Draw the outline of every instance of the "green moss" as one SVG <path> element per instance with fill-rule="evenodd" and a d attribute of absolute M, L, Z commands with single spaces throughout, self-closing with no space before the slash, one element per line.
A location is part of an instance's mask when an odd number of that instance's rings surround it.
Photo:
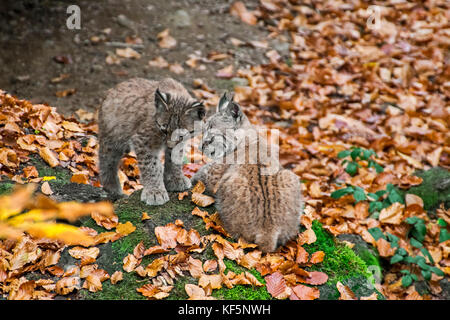
<path fill-rule="evenodd" d="M 424 180 L 421 185 L 410 188 L 406 193 L 414 194 L 422 198 L 424 202 L 424 209 L 427 211 L 434 211 L 438 208 L 441 203 L 444 203 L 446 208 L 450 208 L 450 172 L 447 170 L 439 167 L 435 167 L 430 169 L 426 171 L 419 171 L 414 174 L 420 177 Z"/>
<path fill-rule="evenodd" d="M 27 163 L 27 166 L 31 165 L 35 166 L 39 174 L 39 177 L 50 176 L 55 176 L 56 178 L 55 180 L 51 180 L 52 183 L 65 184 L 70 182 L 71 176 L 70 171 L 61 167 L 52 168 L 46 163 L 37 155 L 31 155 L 30 158 L 30 162 Z"/>
<path fill-rule="evenodd" d="M 266 300 L 271 299 L 271 295 L 267 291 L 266 287 L 257 287 L 245 285 L 237 285 L 230 289 L 225 287 L 212 292 L 212 296 L 213 296 L 219 299 L 232 300 Z M 228 259 L 224 259 L 224 261 L 226 268 L 224 272 L 226 274 L 230 271 L 239 274 L 245 271 L 249 272 L 258 279 L 261 283 L 266 284 L 264 279 L 259 272 L 253 269 L 249 270 L 240 266 L 233 261 Z"/>
<path fill-rule="evenodd" d="M 354 252 L 351 248 L 340 242 L 335 241 L 332 235 L 323 228 L 320 222 L 316 220 L 313 223 L 312 227 L 316 235 L 317 239 L 313 244 L 308 245 L 304 245 L 305 250 L 311 254 L 317 251 L 323 251 L 325 255 L 323 262 L 306 269 L 309 271 L 318 271 L 326 273 L 329 277 L 327 283 L 319 287 L 321 294 L 320 299 L 326 300 L 331 299 L 337 299 L 339 296 L 336 286 L 337 282 L 339 281 L 348 286 L 354 291 L 357 296 L 367 296 L 376 292 L 382 297 L 374 287 L 372 281 L 372 274 L 368 271 L 366 262 Z M 372 258 L 368 258 L 370 262 Z"/>
<path fill-rule="evenodd" d="M 3 195 L 11 193 L 14 187 L 14 184 L 9 182 L 0 182 L 0 195 Z"/>
<path fill-rule="evenodd" d="M 310 254 L 317 251 L 322 251 L 325 253 L 325 257 L 322 263 L 311 267 L 312 270 L 324 272 L 329 276 L 328 282 L 333 283 L 357 275 L 370 276 L 370 274 L 367 270 L 367 266 L 365 262 L 353 252 L 353 250 L 344 244 L 336 242 L 331 234 L 328 233 L 317 220 L 313 222 L 313 229 L 318 239 L 312 244 L 303 246 Z"/>

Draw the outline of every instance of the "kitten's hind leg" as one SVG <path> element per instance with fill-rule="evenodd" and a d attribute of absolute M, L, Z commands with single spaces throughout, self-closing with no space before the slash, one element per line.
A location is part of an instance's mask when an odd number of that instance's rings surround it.
<path fill-rule="evenodd" d="M 104 189 L 109 193 L 116 199 L 123 195 L 122 189 L 120 183 L 118 176 L 118 170 L 119 162 L 129 146 L 126 143 L 122 144 L 108 144 L 106 139 L 100 139 L 99 156 L 100 181 L 102 184 Z"/>

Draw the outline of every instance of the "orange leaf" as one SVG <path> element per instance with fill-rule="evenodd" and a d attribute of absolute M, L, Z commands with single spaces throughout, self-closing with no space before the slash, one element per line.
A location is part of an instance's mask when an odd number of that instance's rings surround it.
<path fill-rule="evenodd" d="M 203 194 L 197 193 L 193 193 L 192 196 L 192 202 L 201 207 L 206 207 L 214 203 L 215 202 L 214 198 Z"/>
<path fill-rule="evenodd" d="M 314 252 L 311 257 L 310 262 L 314 264 L 319 263 L 321 263 L 323 261 L 325 254 L 323 251 L 316 251 L 318 252 Z"/>
<path fill-rule="evenodd" d="M 136 229 L 136 227 L 129 221 L 128 220 L 125 224 L 119 223 L 116 227 L 116 231 L 120 234 L 124 236 L 125 236 L 135 231 Z"/>
<path fill-rule="evenodd" d="M 279 273 L 278 271 L 274 273 L 265 277 L 267 291 L 275 298 L 278 299 L 285 299 L 289 297 L 291 293 L 291 288 L 287 286 L 285 280 L 280 272 Z"/>
<path fill-rule="evenodd" d="M 355 295 L 351 289 L 347 286 L 343 285 L 339 280 L 336 285 L 337 288 L 340 294 L 339 300 L 357 300 L 356 296 Z"/>
<path fill-rule="evenodd" d="M 292 288 L 294 294 L 297 296 L 299 300 L 314 300 L 319 298 L 320 297 L 320 293 L 319 289 L 302 285 L 298 285 Z"/>
<path fill-rule="evenodd" d="M 239 17 L 242 21 L 250 25 L 254 25 L 257 23 L 257 19 L 252 12 L 248 11 L 243 2 L 239 1 L 235 1 L 231 6 L 230 9 L 230 13 L 231 15 Z"/>

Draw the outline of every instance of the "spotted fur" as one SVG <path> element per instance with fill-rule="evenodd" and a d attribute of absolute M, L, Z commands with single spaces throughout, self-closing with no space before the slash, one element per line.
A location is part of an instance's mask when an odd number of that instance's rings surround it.
<path fill-rule="evenodd" d="M 183 128 L 191 134 L 194 130 L 194 121 L 203 121 L 205 113 L 203 105 L 191 97 L 185 88 L 179 83 L 172 79 L 166 79 L 159 81 L 153 81 L 141 78 L 134 78 L 119 84 L 109 91 L 99 111 L 99 155 L 100 179 L 104 188 L 114 196 L 120 196 L 122 192 L 117 173 L 119 162 L 122 156 L 133 148 L 136 154 L 140 171 L 140 179 L 143 186 L 141 200 L 150 205 L 162 205 L 169 200 L 167 191 L 182 191 L 191 187 L 191 182 L 183 175 L 181 165 L 173 163 L 171 155 L 172 149 L 183 137 L 173 141 L 173 134 L 175 130 Z M 165 152 L 164 167 L 161 161 L 161 152 Z"/>
<path fill-rule="evenodd" d="M 271 158 L 269 162 L 263 162 L 260 158 L 247 152 L 245 158 L 245 163 L 241 164 L 237 163 L 233 164 L 225 163 L 222 158 L 203 166 L 193 177 L 192 182 L 196 183 L 200 179 L 205 185 L 208 193 L 214 194 L 219 214 L 226 230 L 235 238 L 242 237 L 246 240 L 257 244 L 265 252 L 272 252 L 279 246 L 284 244 L 298 234 L 302 203 L 299 178 L 292 172 L 281 167 L 277 159 Z M 254 129 L 242 111 L 239 105 L 225 95 L 219 104 L 217 113 L 207 120 L 203 134 L 202 149 L 214 157 L 218 153 L 208 149 L 217 140 L 221 141 L 215 146 L 221 146 L 226 156 L 236 156 L 239 150 L 244 149 L 248 151 L 255 143 L 259 146 L 266 142 L 258 136 L 254 139 L 240 139 L 237 130 L 246 131 Z M 271 175 L 267 173 L 266 169 L 270 169 Z M 248 161 L 253 158 L 254 162 Z M 223 154 L 220 150 L 219 156 Z"/>

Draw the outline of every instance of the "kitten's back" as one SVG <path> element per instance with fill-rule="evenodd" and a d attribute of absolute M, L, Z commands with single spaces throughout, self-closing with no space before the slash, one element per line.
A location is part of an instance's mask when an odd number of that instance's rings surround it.
<path fill-rule="evenodd" d="M 262 175 L 263 166 L 259 165 L 236 165 L 230 167 L 220 180 L 216 195 L 218 210 L 225 229 L 235 237 L 243 236 L 248 241 L 257 243 L 264 252 L 274 251 L 279 244 L 283 244 L 297 234 L 299 225 L 301 209 L 300 181 L 298 177 L 290 171 L 283 169 L 272 175 Z"/>

